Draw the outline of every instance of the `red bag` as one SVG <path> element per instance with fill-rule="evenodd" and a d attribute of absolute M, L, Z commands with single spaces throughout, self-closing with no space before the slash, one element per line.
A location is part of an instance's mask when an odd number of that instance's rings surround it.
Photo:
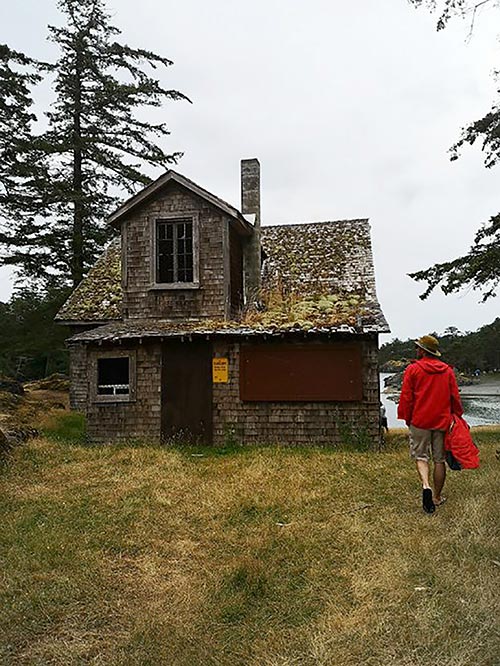
<path fill-rule="evenodd" d="M 470 427 L 462 417 L 453 414 L 450 425 L 445 435 L 444 446 L 445 452 L 449 452 L 452 456 L 459 464 L 461 469 L 475 469 L 479 467 L 479 452 L 478 448 L 473 441 L 470 432 Z"/>

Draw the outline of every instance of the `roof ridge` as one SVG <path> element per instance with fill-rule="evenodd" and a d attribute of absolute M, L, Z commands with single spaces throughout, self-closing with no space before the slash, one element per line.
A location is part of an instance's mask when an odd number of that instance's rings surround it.
<path fill-rule="evenodd" d="M 263 224 L 261 228 L 262 230 L 266 229 L 275 228 L 284 228 L 306 226 L 334 224 L 354 223 L 355 222 L 361 223 L 365 223 L 369 224 L 369 218 L 347 218 L 349 219 L 329 220 L 307 221 L 287 223 L 271 224 Z"/>

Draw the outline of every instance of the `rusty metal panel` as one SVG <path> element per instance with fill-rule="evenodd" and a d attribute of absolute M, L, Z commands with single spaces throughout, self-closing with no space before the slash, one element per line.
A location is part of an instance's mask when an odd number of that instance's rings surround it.
<path fill-rule="evenodd" d="M 361 401 L 363 391 L 361 348 L 360 344 L 352 343 L 333 342 L 317 344 L 269 344 L 268 343 L 241 345 L 240 356 L 240 398 L 245 401 Z"/>

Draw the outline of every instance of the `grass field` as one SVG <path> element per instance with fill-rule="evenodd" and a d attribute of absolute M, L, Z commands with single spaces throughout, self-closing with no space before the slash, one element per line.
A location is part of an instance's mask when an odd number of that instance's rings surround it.
<path fill-rule="evenodd" d="M 229 665 L 270 666 L 315 665 L 356 666 L 497 666 L 500 662 L 499 620 L 500 615 L 499 470 L 500 429 L 481 429 L 476 435 L 482 454 L 482 467 L 474 472 L 448 473 L 447 503 L 430 517 L 421 511 L 418 483 L 400 432 L 393 434 L 383 453 L 276 448 L 211 450 L 130 446 L 87 447 L 79 441 L 78 416 L 68 421 L 51 423 L 46 436 L 17 449 L 0 470 L 0 663 L 9 665 Z"/>

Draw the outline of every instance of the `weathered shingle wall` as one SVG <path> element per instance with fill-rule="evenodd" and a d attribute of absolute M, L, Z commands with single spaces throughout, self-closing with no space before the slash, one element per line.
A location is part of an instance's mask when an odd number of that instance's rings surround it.
<path fill-rule="evenodd" d="M 226 221 L 223 214 L 202 200 L 175 184 L 169 184 L 164 192 L 132 214 L 130 218 L 123 222 L 122 235 L 123 240 L 122 259 L 124 265 L 123 314 L 124 318 L 178 319 L 208 317 L 225 318 L 228 305 L 228 277 L 224 262 L 224 248 Z M 178 215 L 180 219 L 190 212 L 197 212 L 199 222 L 199 289 L 151 289 L 151 267 L 154 263 L 151 226 L 152 220 L 167 215 Z"/>
<path fill-rule="evenodd" d="M 214 444 L 240 442 L 245 444 L 262 443 L 277 443 L 301 445 L 322 444 L 334 445 L 362 443 L 369 442 L 373 447 L 379 443 L 379 383 L 377 363 L 377 338 L 365 336 L 361 342 L 363 365 L 363 402 L 311 402 L 307 403 L 293 402 L 242 402 L 239 397 L 239 342 L 214 342 L 214 355 L 229 358 L 229 384 L 214 384 L 213 395 Z"/>
<path fill-rule="evenodd" d="M 120 346 L 120 352 L 127 351 L 136 355 L 136 381 L 135 402 L 101 403 L 94 401 L 89 390 L 87 410 L 87 430 L 89 438 L 93 441 L 129 440 L 133 438 L 144 438 L 150 440 L 159 440 L 161 427 L 161 346 L 158 342 L 130 347 Z M 108 350 L 104 347 L 89 348 L 87 363 L 89 378 L 89 382 L 95 382 L 96 378 L 92 375 L 91 368 L 95 359 L 101 351 Z"/>
<path fill-rule="evenodd" d="M 71 345 L 69 349 L 70 389 L 70 405 L 71 409 L 82 411 L 86 411 L 88 387 L 87 374 L 87 347 L 82 343 L 77 345 Z"/>

